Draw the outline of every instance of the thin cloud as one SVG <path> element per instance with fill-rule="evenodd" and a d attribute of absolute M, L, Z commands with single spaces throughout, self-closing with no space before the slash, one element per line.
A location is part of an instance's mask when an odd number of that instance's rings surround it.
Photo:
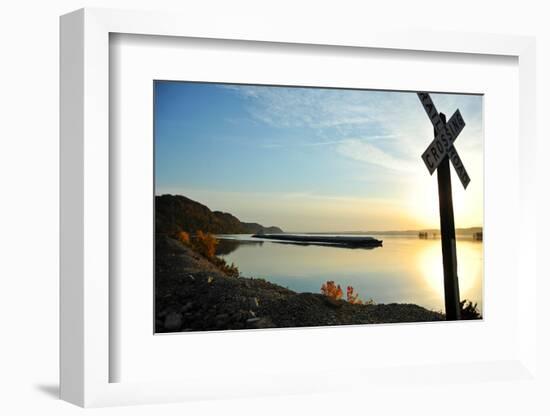
<path fill-rule="evenodd" d="M 262 147 L 270 149 L 272 148 L 295 147 L 313 147 L 330 146 L 341 145 L 349 142 L 355 139 L 339 139 L 337 140 L 307 141 L 298 141 L 296 140 L 283 143 L 265 143 L 261 144 Z M 364 141 L 374 141 L 388 139 L 396 139 L 400 137 L 396 135 L 373 135 L 362 139 Z"/>
<path fill-rule="evenodd" d="M 248 109 L 250 114 L 259 121 L 275 127 L 306 127 L 319 129 L 350 126 L 366 126 L 376 121 L 370 116 L 371 104 L 364 102 L 365 95 L 358 91 L 350 91 L 322 89 L 278 87 L 254 86 L 222 86 L 222 87 L 236 92 L 249 101 Z"/>
<path fill-rule="evenodd" d="M 353 160 L 376 165 L 386 168 L 403 172 L 409 172 L 414 170 L 414 165 L 409 161 L 398 158 L 370 143 L 360 140 L 354 139 L 352 140 L 348 140 L 337 147 L 338 153 Z"/>

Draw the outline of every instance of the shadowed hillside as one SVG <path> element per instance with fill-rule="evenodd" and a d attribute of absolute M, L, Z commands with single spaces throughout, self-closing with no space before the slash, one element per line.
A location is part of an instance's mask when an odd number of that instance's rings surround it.
<path fill-rule="evenodd" d="M 242 222 L 237 218 L 231 214 L 218 211 L 211 211 L 208 207 L 181 195 L 164 195 L 155 197 L 155 221 L 156 233 L 173 235 L 181 231 L 193 233 L 200 231 L 216 234 L 247 234 L 270 233 L 282 233 L 283 231 L 277 227 L 265 227 L 257 223 L 248 223 Z"/>

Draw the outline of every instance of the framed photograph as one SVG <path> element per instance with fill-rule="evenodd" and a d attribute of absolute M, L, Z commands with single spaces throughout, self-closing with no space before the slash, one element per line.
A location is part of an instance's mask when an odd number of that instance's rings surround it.
<path fill-rule="evenodd" d="M 204 27 L 186 15 L 86 9 L 61 17 L 61 398 L 81 406 L 95 406 L 368 389 L 375 392 L 396 381 L 402 390 L 413 384 L 429 391 L 431 383 L 469 383 L 535 380 L 536 323 L 527 318 L 536 310 L 535 217 L 528 214 L 536 203 L 528 172 L 534 135 L 534 39 L 510 36 L 368 32 L 357 34 L 287 29 L 250 24 L 236 35 L 229 23 Z M 344 363 L 353 363 L 353 375 Z"/>
<path fill-rule="evenodd" d="M 437 187 L 418 158 L 432 127 L 415 92 L 291 86 L 253 85 L 156 80 L 154 84 L 155 226 L 155 333 L 198 331 L 438 321 L 451 318 L 444 301 L 444 272 Z M 464 193 L 468 180 L 452 195 L 450 207 L 454 222 L 454 262 L 461 278 L 457 298 L 462 319 L 482 319 L 483 137 L 482 94 L 433 94 L 432 108 L 462 108 L 467 127 L 459 109 L 448 127 L 464 129 L 460 147 L 469 163 L 469 175 L 461 163 L 456 172 L 479 179 Z M 443 159 L 444 145 L 433 146 L 425 156 L 427 170 Z"/>

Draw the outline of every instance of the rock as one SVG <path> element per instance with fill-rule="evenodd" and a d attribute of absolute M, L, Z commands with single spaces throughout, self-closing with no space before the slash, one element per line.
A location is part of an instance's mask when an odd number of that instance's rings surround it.
<path fill-rule="evenodd" d="M 229 314 L 224 312 L 223 313 L 219 313 L 214 316 L 213 321 L 215 326 L 220 329 L 228 329 L 226 328 L 230 320 Z"/>
<path fill-rule="evenodd" d="M 275 326 L 272 321 L 268 318 L 264 317 L 260 318 L 256 317 L 258 318 L 251 318 L 247 320 L 247 327 L 252 328 L 258 329 L 261 328 L 271 328 L 275 327 Z"/>
<path fill-rule="evenodd" d="M 273 328 L 277 326 L 268 318 L 262 318 L 256 323 L 256 327 L 261 328 Z"/>
<path fill-rule="evenodd" d="M 209 276 L 207 280 L 208 284 L 211 284 L 213 282 L 214 278 L 211 276 Z"/>
<path fill-rule="evenodd" d="M 189 301 L 182 307 L 180 311 L 183 313 L 185 313 L 189 311 L 193 308 L 193 303 Z"/>
<path fill-rule="evenodd" d="M 182 315 L 181 313 L 171 312 L 166 317 L 164 323 L 164 327 L 166 330 L 173 331 L 178 330 L 181 328 L 182 324 Z"/>
<path fill-rule="evenodd" d="M 259 306 L 259 301 L 257 297 L 250 297 L 252 298 L 248 298 L 248 305 L 249 309 L 253 310 L 258 308 Z"/>
<path fill-rule="evenodd" d="M 344 301 L 340 300 L 337 300 L 328 296 L 324 296 L 323 298 L 325 298 L 323 300 L 326 305 L 335 308 L 340 308 L 344 305 Z"/>

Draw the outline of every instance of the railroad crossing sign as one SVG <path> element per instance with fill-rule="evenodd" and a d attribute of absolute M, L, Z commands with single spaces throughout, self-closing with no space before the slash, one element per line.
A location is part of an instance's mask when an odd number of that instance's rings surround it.
<path fill-rule="evenodd" d="M 424 108 L 434 127 L 436 136 L 422 155 L 423 160 L 431 175 L 435 171 L 443 159 L 448 156 L 454 167 L 461 181 L 464 188 L 466 189 L 470 181 L 469 176 L 453 144 L 456 139 L 464 127 L 465 123 L 458 109 L 454 113 L 450 120 L 446 123 L 441 119 L 440 114 L 437 110 L 428 93 L 423 92 L 419 92 L 418 96 Z"/>
<path fill-rule="evenodd" d="M 438 174 L 438 182 L 440 217 L 441 237 L 443 260 L 444 281 L 446 320 L 460 320 L 460 298 L 457 272 L 456 243 L 449 160 L 451 161 L 465 189 L 469 185 L 470 179 L 458 154 L 453 143 L 466 125 L 458 108 L 448 122 L 444 114 L 438 112 L 428 93 L 419 91 L 417 94 L 434 127 L 434 139 L 422 155 L 422 158 L 431 175 L 437 168 Z"/>

